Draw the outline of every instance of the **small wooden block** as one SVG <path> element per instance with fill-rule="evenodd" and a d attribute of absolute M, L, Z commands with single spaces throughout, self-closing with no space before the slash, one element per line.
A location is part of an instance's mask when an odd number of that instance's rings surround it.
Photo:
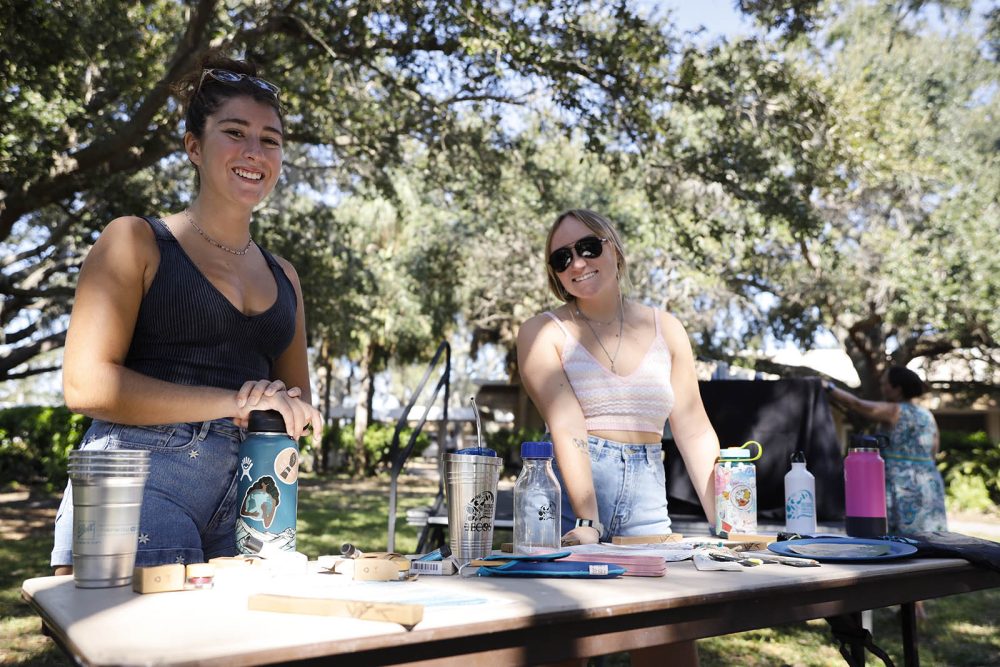
<path fill-rule="evenodd" d="M 300 597 L 266 594 L 254 594 L 248 598 L 248 609 L 253 610 L 344 617 L 397 623 L 410 629 L 423 619 L 423 605 L 323 598 Z"/>
<path fill-rule="evenodd" d="M 397 563 L 381 558 L 360 558 L 353 561 L 353 579 L 363 581 L 395 581 L 399 580 L 401 571 Z M 409 573 L 409 561 L 407 561 L 407 568 L 405 572 Z"/>
<path fill-rule="evenodd" d="M 185 566 L 181 564 L 170 564 L 158 566 L 134 568 L 132 582 L 134 591 L 141 594 L 176 591 L 183 590 L 185 581 Z"/>
<path fill-rule="evenodd" d="M 612 536 L 612 544 L 619 545 L 652 544 L 679 542 L 683 536 L 677 533 L 654 535 L 640 536 Z"/>
<path fill-rule="evenodd" d="M 238 568 L 247 567 L 253 564 L 253 560 L 244 556 L 236 556 L 234 557 L 216 557 L 209 560 L 209 564 L 219 569 L 228 568 Z"/>
<path fill-rule="evenodd" d="M 777 536 L 748 534 L 730 534 L 725 540 L 725 544 L 730 548 L 737 551 L 766 551 L 769 544 L 777 541 Z"/>
<path fill-rule="evenodd" d="M 410 568 L 410 561 L 403 554 L 384 552 L 366 552 L 356 560 L 363 563 L 369 559 L 375 559 L 393 563 L 400 572 L 408 572 Z"/>

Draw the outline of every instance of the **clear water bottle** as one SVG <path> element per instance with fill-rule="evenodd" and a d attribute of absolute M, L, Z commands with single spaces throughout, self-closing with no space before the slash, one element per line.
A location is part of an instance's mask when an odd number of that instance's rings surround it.
<path fill-rule="evenodd" d="M 717 535 L 726 536 L 733 534 L 755 534 L 757 530 L 757 496 L 755 467 L 752 463 L 762 457 L 762 445 L 756 441 L 749 441 L 738 447 L 721 448 L 715 467 L 714 477 L 716 500 L 716 521 L 715 530 Z M 756 445 L 758 451 L 755 456 L 751 456 L 750 445 Z"/>
<path fill-rule="evenodd" d="M 526 442 L 521 444 L 521 457 L 524 465 L 514 485 L 514 552 L 522 554 L 540 553 L 559 549 L 561 545 L 561 487 L 552 470 L 553 446 L 548 442 Z"/>
<path fill-rule="evenodd" d="M 786 519 L 785 526 L 785 531 L 803 535 L 813 535 L 816 531 L 816 515 L 815 478 L 806 468 L 806 459 L 804 453 L 797 450 L 791 457 L 791 470 L 784 476 L 785 506 Z"/>

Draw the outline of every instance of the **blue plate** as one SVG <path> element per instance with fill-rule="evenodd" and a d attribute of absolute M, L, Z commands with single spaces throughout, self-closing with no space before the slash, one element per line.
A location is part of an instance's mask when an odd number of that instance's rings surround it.
<path fill-rule="evenodd" d="M 844 537 L 837 538 L 803 539 L 779 542 L 775 542 L 768 545 L 769 550 L 784 556 L 803 558 L 810 558 L 822 562 L 862 562 L 891 560 L 906 557 L 916 553 L 917 549 L 914 545 L 884 540 Z M 808 547 L 815 544 L 819 547 L 829 547 L 858 545 L 884 548 L 889 547 L 888 553 L 868 555 L 862 554 L 843 555 L 827 554 L 812 554 L 800 553 L 792 550 L 792 546 Z"/>

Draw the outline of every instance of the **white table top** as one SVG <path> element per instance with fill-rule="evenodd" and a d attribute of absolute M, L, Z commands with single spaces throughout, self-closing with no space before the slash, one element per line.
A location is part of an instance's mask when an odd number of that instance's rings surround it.
<path fill-rule="evenodd" d="M 40 613 L 64 647 L 85 664 L 260 664 L 362 651 L 388 646 L 426 647 L 430 642 L 476 635 L 483 648 L 511 641 L 511 632 L 568 623 L 584 624 L 619 617 L 636 618 L 639 625 L 673 624 L 671 613 L 707 606 L 724 611 L 738 601 L 790 594 L 835 597 L 848 590 L 874 594 L 890 581 L 943 581 L 953 574 L 969 580 L 971 567 L 964 561 L 948 559 L 912 559 L 861 565 L 828 564 L 812 569 L 767 564 L 737 572 L 698 572 L 690 561 L 668 564 L 666 577 L 634 577 L 606 580 L 423 576 L 416 581 L 366 583 L 347 580 L 343 576 L 319 573 L 256 578 L 227 582 L 220 577 L 216 589 L 140 595 L 127 587 L 108 589 L 77 589 L 71 577 L 31 578 L 23 583 L 22 596 Z M 409 631 L 396 624 L 346 618 L 248 611 L 247 600 L 252 593 L 337 597 L 426 604 L 423 621 Z M 968 583 L 929 594 L 948 594 L 969 591 Z M 984 584 L 971 589 L 1000 585 L 1000 576 L 989 574 Z M 905 601 L 906 594 L 897 592 L 884 604 Z M 743 618 L 731 631 L 750 627 Z M 720 634 L 717 618 L 708 634 Z"/>

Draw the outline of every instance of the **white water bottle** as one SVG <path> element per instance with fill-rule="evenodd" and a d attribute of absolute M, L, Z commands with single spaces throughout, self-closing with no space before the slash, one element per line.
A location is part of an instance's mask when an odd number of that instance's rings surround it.
<path fill-rule="evenodd" d="M 803 452 L 797 451 L 791 456 L 791 470 L 784 476 L 785 506 L 786 520 L 785 531 L 802 535 L 811 535 L 816 533 L 816 516 L 815 483 L 814 477 L 806 468 L 806 460 Z"/>

